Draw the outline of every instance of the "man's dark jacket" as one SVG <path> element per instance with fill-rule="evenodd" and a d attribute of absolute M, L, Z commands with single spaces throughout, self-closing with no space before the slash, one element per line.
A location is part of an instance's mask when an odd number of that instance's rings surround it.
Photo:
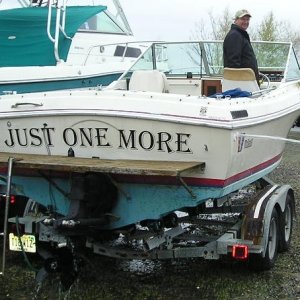
<path fill-rule="evenodd" d="M 255 54 L 252 47 L 248 33 L 244 30 L 240 28 L 235 24 L 231 24 L 231 29 L 226 36 L 224 40 L 223 47 L 223 53 L 224 67 L 235 68 L 250 68 L 254 71 L 257 81 L 259 81 L 259 76 L 257 62 Z"/>

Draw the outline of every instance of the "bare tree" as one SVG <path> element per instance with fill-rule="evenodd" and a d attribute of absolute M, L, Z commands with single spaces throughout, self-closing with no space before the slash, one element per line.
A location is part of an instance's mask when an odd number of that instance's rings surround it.
<path fill-rule="evenodd" d="M 226 37 L 225 36 L 229 30 L 233 20 L 232 19 L 232 15 L 228 8 L 225 8 L 222 14 L 218 16 L 214 15 L 213 11 L 209 11 L 208 16 L 209 14 L 210 20 L 210 26 L 202 19 L 198 22 L 195 25 L 195 29 L 192 33 L 191 39 L 197 40 L 201 39 L 202 40 L 222 40 Z"/>
<path fill-rule="evenodd" d="M 276 20 L 272 11 L 270 11 L 259 24 L 250 23 L 249 32 L 251 40 L 270 41 L 277 41 L 292 42 L 294 46 L 297 56 L 300 56 L 300 33 L 294 30 L 289 22 Z M 209 24 L 202 19 L 196 23 L 194 31 L 192 31 L 191 40 L 223 40 L 230 29 L 231 25 L 233 22 L 232 13 L 227 7 L 220 15 L 216 15 L 212 10 L 208 14 L 210 20 Z M 201 51 L 205 51 L 209 65 L 223 65 L 222 58 L 222 46 L 217 48 L 214 44 L 202 50 L 199 44 L 195 43 L 190 46 L 189 52 L 189 56 L 192 62 L 196 64 L 195 57 L 199 57 Z M 282 64 L 281 60 L 284 55 L 275 56 L 274 45 L 261 44 L 263 45 L 256 45 L 255 50 L 257 58 L 260 64 L 266 66 L 277 63 L 278 65 Z M 265 55 L 265 51 L 269 53 L 269 55 Z M 221 70 L 215 69 L 215 73 Z"/>
<path fill-rule="evenodd" d="M 191 40 L 224 40 L 225 36 L 229 30 L 232 23 L 232 16 L 228 8 L 225 8 L 223 12 L 220 16 L 215 16 L 212 10 L 208 13 L 210 20 L 210 26 L 208 26 L 203 19 L 196 23 L 195 29 L 192 33 Z M 222 45 L 220 49 L 220 44 L 213 44 L 209 46 L 202 50 L 199 44 L 191 44 L 188 55 L 193 63 L 198 63 L 195 61 L 195 57 L 201 57 L 201 51 L 205 51 L 207 53 L 205 55 L 208 61 L 208 64 L 212 66 L 215 65 L 214 69 L 212 71 L 216 73 L 219 73 L 223 64 L 222 51 Z"/>
<path fill-rule="evenodd" d="M 285 21 L 278 21 L 276 20 L 272 11 L 270 11 L 263 19 L 263 21 L 256 25 L 252 23 L 249 32 L 252 40 L 277 41 L 289 41 L 293 42 L 295 48 L 298 53 L 300 53 L 300 35 L 299 31 L 294 30 L 289 22 Z M 213 11 L 210 11 L 208 14 L 210 18 L 210 22 L 209 24 L 202 19 L 196 23 L 194 31 L 192 31 L 191 39 L 196 40 L 223 40 L 225 36 L 230 29 L 231 25 L 233 21 L 232 17 L 233 15 L 231 11 L 226 7 L 221 15 L 215 15 Z"/>

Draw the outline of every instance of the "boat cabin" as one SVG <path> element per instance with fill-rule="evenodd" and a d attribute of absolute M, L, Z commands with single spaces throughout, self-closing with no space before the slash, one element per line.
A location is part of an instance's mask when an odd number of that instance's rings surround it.
<path fill-rule="evenodd" d="M 253 42 L 253 47 L 257 58 L 261 80 L 260 87 L 257 83 L 253 71 L 247 68 L 239 69 L 223 68 L 223 41 L 191 41 L 189 42 L 161 42 L 153 43 L 140 57 L 137 61 L 120 79 L 117 83 L 112 84 L 112 88 L 125 89 L 135 91 L 162 92 L 195 96 L 210 96 L 219 94 L 225 91 L 238 88 L 244 91 L 250 92 L 253 96 L 257 91 L 260 95 L 262 91 L 266 92 L 275 88 L 282 82 L 286 82 L 300 78 L 300 68 L 293 48 L 291 43 L 275 42 Z"/>

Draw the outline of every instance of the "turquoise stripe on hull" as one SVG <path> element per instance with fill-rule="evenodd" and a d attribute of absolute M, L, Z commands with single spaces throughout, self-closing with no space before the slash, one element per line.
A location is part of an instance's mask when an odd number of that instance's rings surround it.
<path fill-rule="evenodd" d="M 67 89 L 74 89 L 94 87 L 101 86 L 106 86 L 120 77 L 122 73 L 115 74 L 103 75 L 82 79 L 71 79 L 63 80 L 32 82 L 23 83 L 5 84 L 0 84 L 0 95 L 3 95 L 5 91 L 14 91 L 18 93 L 27 93 L 36 92 L 51 91 Z"/>
<path fill-rule="evenodd" d="M 191 187 L 191 189 L 196 196 L 194 199 L 189 192 L 182 186 L 138 184 L 120 184 L 123 191 L 130 196 L 130 199 L 120 192 L 118 202 L 112 213 L 121 219 L 111 224 L 107 229 L 119 228 L 130 224 L 134 224 L 142 220 L 149 219 L 157 219 L 171 212 L 187 207 L 194 207 L 202 203 L 211 198 L 220 198 L 249 184 L 270 173 L 280 162 L 278 162 L 261 171 L 256 173 L 251 176 L 225 187 Z M 14 176 L 13 181 L 14 187 L 13 192 L 17 192 L 27 196 L 46 206 L 56 207 L 58 213 L 65 215 L 68 214 L 70 202 L 65 195 L 60 192 L 45 179 L 41 177 L 28 177 Z M 68 194 L 70 190 L 70 181 L 66 179 L 56 179 L 56 184 Z"/>
<path fill-rule="evenodd" d="M 220 198 L 240 189 L 269 174 L 280 162 L 276 162 L 276 163 L 263 170 L 223 188 L 219 187 L 207 187 L 199 186 L 190 188 L 196 197 L 195 200 L 192 196 L 183 186 L 165 186 L 140 184 L 126 184 L 122 185 L 123 190 L 127 192 L 132 197 L 128 199 L 122 194 L 117 205 L 111 213 L 121 218 L 109 226 L 109 229 L 121 227 L 131 224 L 134 224 L 142 220 L 149 219 L 158 219 L 173 211 L 179 210 L 186 207 L 194 207 L 206 201 L 211 198 Z"/>

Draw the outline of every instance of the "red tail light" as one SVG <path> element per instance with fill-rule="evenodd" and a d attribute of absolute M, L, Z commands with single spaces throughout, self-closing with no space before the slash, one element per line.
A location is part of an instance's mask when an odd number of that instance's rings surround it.
<path fill-rule="evenodd" d="M 244 260 L 248 259 L 249 252 L 248 251 L 248 246 L 246 245 L 236 244 L 238 245 L 233 245 L 232 250 L 232 257 L 235 259 L 240 260 Z"/>
<path fill-rule="evenodd" d="M 10 198 L 10 204 L 15 204 L 16 200 L 16 197 L 13 195 L 11 195 Z"/>
<path fill-rule="evenodd" d="M 16 196 L 15 195 L 11 195 L 10 198 L 10 204 L 15 204 L 16 202 Z M 1 195 L 0 197 L 0 201 L 4 201 L 4 204 L 6 200 L 6 196 L 5 195 Z"/>

